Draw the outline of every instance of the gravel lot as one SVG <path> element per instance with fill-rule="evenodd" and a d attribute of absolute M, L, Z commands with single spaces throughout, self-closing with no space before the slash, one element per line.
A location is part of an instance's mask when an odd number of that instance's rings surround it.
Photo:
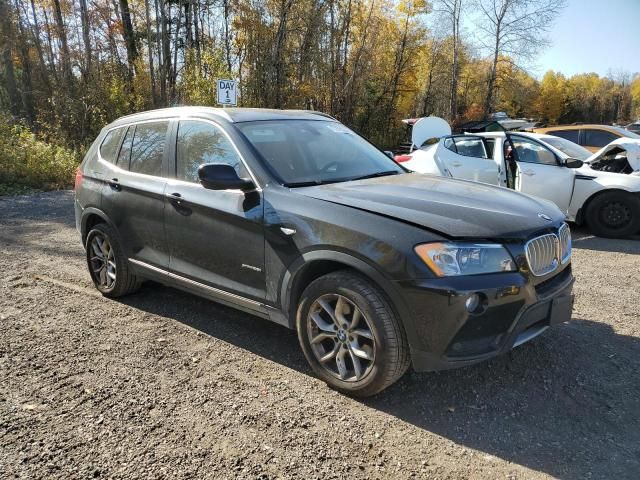
<path fill-rule="evenodd" d="M 503 357 L 461 370 L 426 374 L 411 373 L 379 396 L 362 402 L 335 393 L 313 377 L 302 356 L 294 333 L 274 324 L 150 282 L 139 293 L 118 301 L 105 299 L 92 287 L 74 225 L 71 192 L 55 192 L 0 199 L 0 478 L 489 478 L 639 478 L 640 462 L 640 241 L 596 239 L 583 230 L 574 231 L 574 266 L 577 300 L 572 322 L 556 328 Z"/>

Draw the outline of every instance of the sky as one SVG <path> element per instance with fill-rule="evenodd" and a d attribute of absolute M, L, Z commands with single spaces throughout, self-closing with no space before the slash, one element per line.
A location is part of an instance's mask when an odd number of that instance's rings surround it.
<path fill-rule="evenodd" d="M 629 73 L 640 73 L 640 0 L 568 0 L 567 5 L 558 18 L 549 33 L 549 40 L 553 43 L 534 62 L 530 69 L 532 74 L 541 77 L 548 69 L 559 71 L 568 76 L 578 73 L 595 72 L 602 76 L 609 73 L 623 70 Z"/>

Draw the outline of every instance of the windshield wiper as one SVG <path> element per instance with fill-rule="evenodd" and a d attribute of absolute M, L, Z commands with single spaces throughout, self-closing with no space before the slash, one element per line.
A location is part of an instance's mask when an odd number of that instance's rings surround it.
<path fill-rule="evenodd" d="M 388 171 L 383 171 L 370 174 L 357 177 L 350 178 L 349 181 L 353 181 L 366 179 L 379 177 L 393 175 L 399 174 L 400 172 L 396 170 L 390 170 Z"/>
<path fill-rule="evenodd" d="M 285 187 L 292 188 L 300 187 L 315 186 L 346 181 L 343 179 L 331 179 L 329 180 L 317 180 L 305 181 L 285 183 L 283 184 Z"/>
<path fill-rule="evenodd" d="M 393 171 L 389 170 L 361 176 L 357 177 L 338 178 L 334 179 L 318 180 L 285 183 L 284 186 L 290 188 L 313 186 L 335 183 L 339 183 L 378 177 L 398 174 L 402 172 L 394 170 Z"/>

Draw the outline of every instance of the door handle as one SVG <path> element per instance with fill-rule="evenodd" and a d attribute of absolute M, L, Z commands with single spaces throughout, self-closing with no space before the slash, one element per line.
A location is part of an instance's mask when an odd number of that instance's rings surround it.
<path fill-rule="evenodd" d="M 458 162 L 452 162 L 452 164 L 451 165 L 455 167 L 459 167 L 462 166 L 462 163 Z"/>
<path fill-rule="evenodd" d="M 525 170 L 527 171 L 523 171 L 522 173 L 528 176 L 532 176 L 535 175 L 535 172 L 531 170 Z"/>
<path fill-rule="evenodd" d="M 168 200 L 180 205 L 182 200 L 182 197 L 180 193 L 169 193 L 165 194 L 165 196 Z"/>
<path fill-rule="evenodd" d="M 117 178 L 112 178 L 108 183 L 111 188 L 116 191 L 121 191 L 121 186 Z"/>

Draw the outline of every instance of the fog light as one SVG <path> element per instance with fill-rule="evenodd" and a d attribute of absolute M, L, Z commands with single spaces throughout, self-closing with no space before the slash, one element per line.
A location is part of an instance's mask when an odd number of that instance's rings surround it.
<path fill-rule="evenodd" d="M 480 303 L 480 298 L 478 294 L 472 294 L 465 302 L 465 304 L 467 311 L 471 313 L 473 312 L 479 307 Z"/>

